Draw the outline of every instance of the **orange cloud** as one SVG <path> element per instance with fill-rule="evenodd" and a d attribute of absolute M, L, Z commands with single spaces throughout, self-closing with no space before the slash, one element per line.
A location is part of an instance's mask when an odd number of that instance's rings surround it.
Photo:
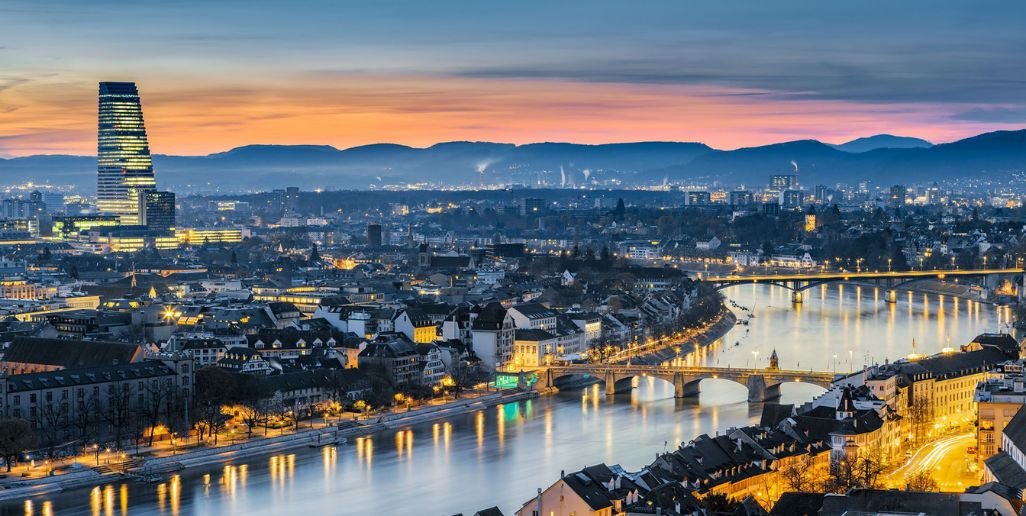
<path fill-rule="evenodd" d="M 764 92 L 702 86 L 681 86 L 417 76 L 326 75 L 265 78 L 239 78 L 221 83 L 193 78 L 151 76 L 138 78 L 153 153 L 169 154 L 205 154 L 251 143 L 326 144 L 343 147 L 380 142 L 392 142 L 420 146 L 451 140 L 482 140 L 521 143 L 544 141 L 591 143 L 651 140 L 700 141 L 722 149 L 809 138 L 832 142 L 883 132 L 912 135 L 944 142 L 1001 127 L 954 120 L 956 106 L 927 104 L 887 105 L 835 101 L 783 99 Z M 40 78 L 0 89 L 0 152 L 12 155 L 43 153 L 95 154 L 96 78 L 69 80 Z"/>

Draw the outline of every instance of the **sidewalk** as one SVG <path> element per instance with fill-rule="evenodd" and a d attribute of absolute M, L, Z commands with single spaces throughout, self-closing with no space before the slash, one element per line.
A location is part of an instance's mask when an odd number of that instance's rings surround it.
<path fill-rule="evenodd" d="M 95 454 L 76 457 L 80 466 L 45 477 L 45 470 L 33 477 L 26 478 L 14 476 L 17 469 L 6 479 L 0 480 L 0 501 L 34 497 L 69 489 L 114 482 L 126 477 L 121 473 L 150 474 L 165 474 L 192 467 L 223 463 L 248 457 L 278 452 L 310 444 L 357 437 L 381 431 L 471 412 L 503 403 L 510 403 L 539 396 L 535 391 L 488 392 L 438 404 L 428 404 L 403 412 L 393 411 L 387 414 L 359 421 L 351 420 L 339 425 L 318 423 L 286 430 L 277 435 L 271 429 L 267 437 L 255 431 L 252 439 L 220 441 L 218 446 L 206 446 L 194 445 L 184 450 L 180 446 L 173 449 L 169 442 L 155 443 L 153 447 L 140 446 L 140 454 L 133 461 L 131 455 L 117 456 L 124 461 L 103 462 L 105 451 L 101 452 L 101 468 L 94 465 Z"/>

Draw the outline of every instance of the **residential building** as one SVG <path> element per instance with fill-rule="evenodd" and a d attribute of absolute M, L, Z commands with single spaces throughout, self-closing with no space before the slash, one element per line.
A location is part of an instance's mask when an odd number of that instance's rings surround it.
<path fill-rule="evenodd" d="M 401 335 L 391 334 L 380 336 L 375 340 L 368 343 L 364 350 L 359 353 L 359 360 L 361 368 L 380 368 L 395 386 L 416 384 L 420 382 L 423 373 L 420 364 L 420 356 L 414 344 Z"/>
<path fill-rule="evenodd" d="M 503 368 L 512 359 L 514 343 L 514 331 L 516 326 L 512 315 L 499 302 L 491 302 L 479 308 L 472 323 L 471 330 L 472 337 L 471 344 L 475 355 L 480 359 L 485 370 L 492 371 Z"/>

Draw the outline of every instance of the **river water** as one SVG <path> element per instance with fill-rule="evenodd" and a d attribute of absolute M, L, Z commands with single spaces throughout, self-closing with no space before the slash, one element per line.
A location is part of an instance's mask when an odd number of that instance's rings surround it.
<path fill-rule="evenodd" d="M 635 470 L 651 461 L 656 454 L 698 436 L 752 423 L 758 420 L 762 405 L 747 403 L 744 387 L 724 380 L 704 380 L 698 399 L 675 400 L 671 384 L 647 376 L 630 395 L 623 394 L 607 399 L 600 385 L 498 407 L 358 439 L 338 448 L 300 449 L 268 457 L 246 459 L 224 466 L 188 470 L 162 484 L 115 484 L 1 505 L 1 513 L 117 515 L 122 514 L 325 514 L 436 515 L 467 514 L 496 504 L 509 516 L 540 487 L 546 487 L 567 471 L 602 462 Z M 728 298 L 755 311 L 749 325 L 738 325 L 717 343 L 689 358 L 694 363 L 723 366 L 765 366 L 774 349 L 783 368 L 847 371 L 871 362 L 899 358 L 911 352 L 914 337 L 917 353 L 929 353 L 968 342 L 977 334 L 1005 327 L 1010 310 L 946 296 L 899 293 L 897 304 L 885 304 L 882 292 L 870 287 L 831 285 L 807 291 L 803 305 L 791 305 L 788 290 L 765 285 L 744 285 L 724 290 Z M 782 402 L 801 403 L 822 390 L 812 385 L 789 384 L 782 388 Z"/>

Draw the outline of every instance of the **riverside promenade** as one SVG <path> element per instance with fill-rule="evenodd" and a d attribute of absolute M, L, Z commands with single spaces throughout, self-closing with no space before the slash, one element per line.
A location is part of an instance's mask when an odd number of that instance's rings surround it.
<path fill-rule="evenodd" d="M 222 445 L 204 445 L 181 451 L 164 445 L 140 448 L 138 456 L 123 456 L 123 460 L 90 467 L 92 454 L 81 455 L 81 460 L 64 471 L 51 475 L 32 478 L 11 477 L 0 481 L 0 501 L 19 500 L 59 492 L 65 490 L 100 485 L 136 478 L 159 477 L 182 470 L 214 464 L 224 464 L 251 457 L 271 454 L 308 445 L 317 445 L 355 438 L 409 425 L 452 417 L 507 403 L 513 403 L 539 396 L 537 392 L 508 390 L 459 399 L 442 404 L 422 406 L 408 411 L 391 412 L 362 421 L 346 420 L 339 423 L 318 424 L 268 437 L 256 436 L 238 443 L 224 438 Z"/>

